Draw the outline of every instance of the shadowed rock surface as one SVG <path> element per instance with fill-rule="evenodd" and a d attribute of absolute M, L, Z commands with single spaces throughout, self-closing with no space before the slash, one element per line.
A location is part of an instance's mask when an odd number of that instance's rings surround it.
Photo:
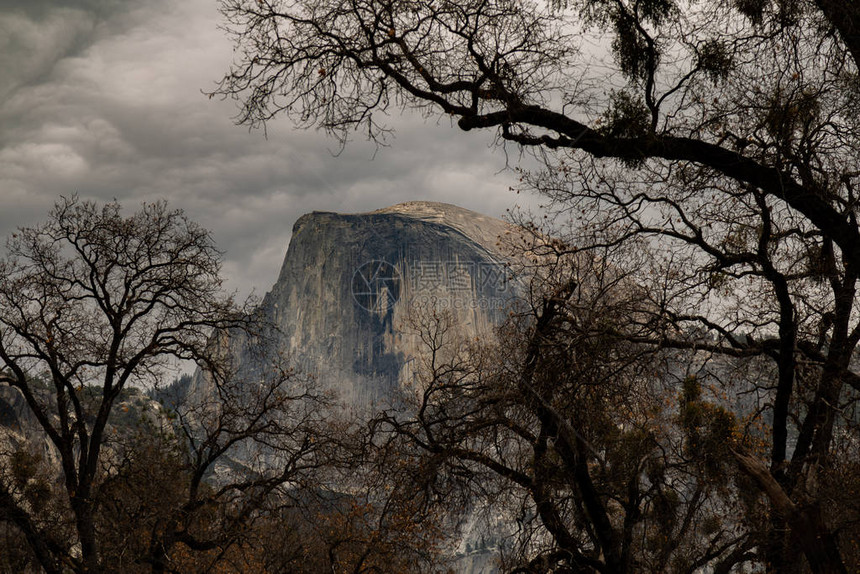
<path fill-rule="evenodd" d="M 454 316 L 460 330 L 473 337 L 488 333 L 505 315 L 512 293 L 498 239 L 513 229 L 508 223 L 451 205 L 426 202 L 411 202 L 368 213 L 348 214 L 313 212 L 297 220 L 278 280 L 262 302 L 262 313 L 279 328 L 282 348 L 303 372 L 319 377 L 325 385 L 334 387 L 346 403 L 360 408 L 386 399 L 394 386 L 408 381 L 414 375 L 410 365 L 422 351 L 415 327 L 416 315 L 431 309 L 448 311 Z"/>

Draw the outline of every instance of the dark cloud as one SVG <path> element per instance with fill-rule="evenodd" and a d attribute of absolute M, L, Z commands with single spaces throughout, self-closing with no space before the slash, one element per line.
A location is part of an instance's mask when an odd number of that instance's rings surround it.
<path fill-rule="evenodd" d="M 132 22 L 135 15 L 145 16 L 146 10 L 151 10 L 161 4 L 162 0 L 152 0 L 147 3 L 113 0 L 8 0 L 0 2 L 0 68 L 5 72 L 0 78 L 0 102 L 20 87 L 45 81 L 50 75 L 57 62 L 83 52 L 94 42 L 105 35 L 120 33 L 123 26 Z"/>
<path fill-rule="evenodd" d="M 44 19 L 52 12 L 60 10 L 76 10 L 88 12 L 98 15 L 106 15 L 127 9 L 126 7 L 133 3 L 127 0 L 8 0 L 1 0 L 0 9 L 8 14 L 22 14 L 34 19 Z"/>
<path fill-rule="evenodd" d="M 0 3 L 1 66 L 10 72 L 0 83 L 0 236 L 7 236 L 15 226 L 40 221 L 58 196 L 74 193 L 98 200 L 118 199 L 131 210 L 141 202 L 165 198 L 211 230 L 220 247 L 226 251 L 225 270 L 229 284 L 242 292 L 267 290 L 277 275 L 295 218 L 311 210 L 357 212 L 415 199 L 446 201 L 497 216 L 518 199 L 506 189 L 515 179 L 505 168 L 505 156 L 490 145 L 489 134 L 465 133 L 415 117 L 395 118 L 397 136 L 390 147 L 378 149 L 358 138 L 335 158 L 336 144 L 317 131 L 295 131 L 285 118 L 270 123 L 268 135 L 233 125 L 234 103 L 207 99 L 200 91 L 210 89 L 231 62 L 230 43 L 218 29 L 217 4 L 211 0 L 187 0 L 183 2 L 47 1 Z"/>

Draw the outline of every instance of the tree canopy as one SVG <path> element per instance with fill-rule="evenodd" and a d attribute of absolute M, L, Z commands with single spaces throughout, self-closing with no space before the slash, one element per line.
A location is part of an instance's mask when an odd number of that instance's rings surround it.
<path fill-rule="evenodd" d="M 391 107 L 415 108 L 430 115 L 451 115 L 462 130 L 492 128 L 503 140 L 550 149 L 564 148 L 636 163 L 650 158 L 694 164 L 737 186 L 751 186 L 788 204 L 817 227 L 827 229 L 834 242 L 860 264 L 860 236 L 848 213 L 857 171 L 853 150 L 856 146 L 857 62 L 856 7 L 846 2 L 776 1 L 679 4 L 668 0 L 551 2 L 499 1 L 392 1 L 320 2 L 225 0 L 221 6 L 237 44 L 238 61 L 215 93 L 237 96 L 243 104 L 239 120 L 255 126 L 283 112 L 302 125 L 322 127 L 343 139 L 350 130 L 363 128 L 372 139 L 385 135 L 384 112 Z"/>
<path fill-rule="evenodd" d="M 3 398 L 21 405 L 15 428 L 5 430 L 0 455 L 0 525 L 32 553 L 35 562 L 45 573 L 126 571 L 146 565 L 156 572 L 175 571 L 177 545 L 194 552 L 228 551 L 272 491 L 318 465 L 316 454 L 327 442 L 315 433 L 320 400 L 288 370 L 269 369 L 274 374 L 257 378 L 252 389 L 243 384 L 212 338 L 231 330 L 251 334 L 260 331 L 250 311 L 238 305 L 221 289 L 220 257 L 207 231 L 163 203 L 145 204 L 139 212 L 124 217 L 117 202 L 100 206 L 74 197 L 59 200 L 45 224 L 21 229 L 9 239 L 7 256 L 0 260 L 0 381 Z M 172 360 L 194 361 L 213 382 L 218 392 L 167 412 L 143 393 L 160 386 Z M 262 445 L 269 454 L 267 467 L 224 478 L 217 488 L 205 480 L 232 449 L 243 447 L 250 456 Z M 22 551 L 7 540 L 7 548 Z"/>
<path fill-rule="evenodd" d="M 746 366 L 747 387 L 730 387 L 712 370 L 710 387 L 751 399 L 734 407 L 741 435 L 762 436 L 763 451 L 737 441 L 721 452 L 748 481 L 743 488 L 767 503 L 764 511 L 746 511 L 723 501 L 723 513 L 743 512 L 734 543 L 712 548 L 711 565 L 724 572 L 750 562 L 775 572 L 845 572 L 856 566 L 856 481 L 858 377 L 854 358 L 860 334 L 856 296 L 860 257 L 856 186 L 860 177 L 859 7 L 848 1 L 768 0 L 681 3 L 670 0 L 592 0 L 537 2 L 518 0 L 363 0 L 341 1 L 221 0 L 228 31 L 236 40 L 236 60 L 215 92 L 241 102 L 240 122 L 256 126 L 284 113 L 300 126 L 324 128 L 344 142 L 355 129 L 378 141 L 387 137 L 386 115 L 397 108 L 450 119 L 462 130 L 492 129 L 499 139 L 534 151 L 544 168 L 523 174 L 522 187 L 546 196 L 563 227 L 544 230 L 560 241 L 535 243 L 550 257 L 629 246 L 613 264 L 631 277 L 653 318 L 645 330 L 615 333 L 629 343 L 662 352 L 687 351 Z M 635 571 L 642 562 L 620 560 L 616 543 L 626 531 L 621 517 L 646 510 L 635 488 L 628 494 L 602 490 L 565 520 L 592 531 L 555 543 L 563 551 L 554 566 L 536 564 L 520 571 L 553 571 L 560 564 L 575 571 L 617 571 L 619 563 Z M 692 408 L 678 415 L 686 433 L 695 430 L 701 417 L 721 413 L 692 386 L 683 400 Z M 550 289 L 546 307 L 536 306 L 531 333 L 563 319 L 546 316 L 558 295 Z M 573 476 L 590 466 L 576 466 L 587 453 L 557 451 Z M 538 428 L 559 440 L 564 424 L 538 416 Z M 565 397 L 553 394 L 542 397 L 551 406 Z M 524 349 L 545 339 L 526 335 Z M 535 362 L 548 349 L 534 347 Z M 552 518 L 544 517 L 543 527 L 552 530 Z M 630 511 L 603 513 L 617 505 Z"/>

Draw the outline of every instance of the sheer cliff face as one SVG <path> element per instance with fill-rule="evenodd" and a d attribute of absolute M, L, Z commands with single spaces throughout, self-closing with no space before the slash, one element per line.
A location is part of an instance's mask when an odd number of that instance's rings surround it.
<path fill-rule="evenodd" d="M 304 216 L 297 221 L 279 279 L 263 301 L 264 314 L 280 328 L 283 348 L 304 372 L 312 373 L 337 389 L 348 403 L 362 404 L 385 399 L 391 387 L 408 381 L 414 371 L 411 365 L 423 353 L 416 318 L 430 310 L 450 312 L 461 330 L 471 336 L 484 336 L 504 317 L 512 292 L 501 253 L 497 247 L 499 237 L 510 232 L 508 224 L 455 206 L 434 203 L 412 202 L 369 213 L 351 215 L 315 212 Z"/>

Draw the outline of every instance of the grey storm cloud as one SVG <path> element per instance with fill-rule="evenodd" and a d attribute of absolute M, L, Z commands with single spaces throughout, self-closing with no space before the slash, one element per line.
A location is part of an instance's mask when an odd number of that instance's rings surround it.
<path fill-rule="evenodd" d="M 208 98 L 204 95 L 228 69 L 232 56 L 230 42 L 218 28 L 220 18 L 215 0 L 150 1 L 90 0 L 0 1 L 0 237 L 7 237 L 17 226 L 38 223 L 60 195 L 74 194 L 101 201 L 118 200 L 130 211 L 144 201 L 165 199 L 211 230 L 220 248 L 226 252 L 224 272 L 229 286 L 243 292 L 265 292 L 276 278 L 295 219 L 311 210 L 358 212 L 416 199 L 446 201 L 497 216 L 520 199 L 507 189 L 515 181 L 500 150 L 491 146 L 491 134 L 464 134 L 445 122 L 437 123 L 413 116 L 390 119 L 398 135 L 383 149 L 357 138 L 342 151 L 320 132 L 294 129 L 286 117 L 270 122 L 267 135 L 234 125 L 235 102 Z"/>
<path fill-rule="evenodd" d="M 58 61 L 83 51 L 103 32 L 111 26 L 106 26 L 115 16 L 130 14 L 130 8 L 140 4 L 129 1 L 106 0 L 6 0 L 0 3 L 0 61 L 3 73 L 0 77 L 0 98 L 27 84 L 40 82 L 48 76 Z"/>

